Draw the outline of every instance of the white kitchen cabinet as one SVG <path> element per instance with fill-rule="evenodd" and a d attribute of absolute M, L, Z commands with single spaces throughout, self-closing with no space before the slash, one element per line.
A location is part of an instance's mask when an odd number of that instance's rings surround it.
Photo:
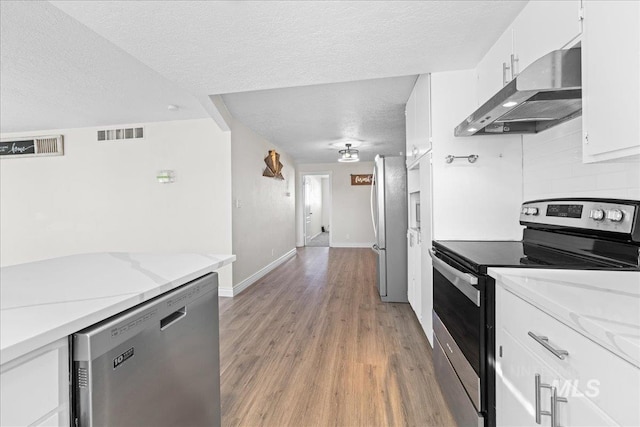
<path fill-rule="evenodd" d="M 510 26 L 494 44 L 478 64 L 476 68 L 477 82 L 477 105 L 479 106 L 483 104 L 500 90 L 504 86 L 503 73 L 503 63 L 510 63 L 510 56 L 513 52 L 513 30 Z"/>
<path fill-rule="evenodd" d="M 419 255 L 420 256 L 421 272 L 419 285 L 420 287 L 420 307 L 421 318 L 419 318 L 423 330 L 433 348 L 433 330 L 431 313 L 433 308 L 433 275 L 431 259 L 429 254 L 429 250 L 432 246 L 432 176 L 432 153 L 430 152 L 420 159 L 420 187 L 421 191 L 420 206 L 420 237 L 421 243 Z"/>
<path fill-rule="evenodd" d="M 0 405 L 2 409 L 0 413 L 0 426 L 53 425 L 69 426 L 69 356 L 67 339 L 63 338 L 55 342 L 2 365 L 0 376 Z"/>
<path fill-rule="evenodd" d="M 405 109 L 406 125 L 406 156 L 407 166 L 414 161 L 413 152 L 416 141 L 415 131 L 416 125 L 415 126 L 416 116 L 416 91 L 414 86 L 406 105 Z"/>
<path fill-rule="evenodd" d="M 558 402 L 554 408 L 558 425 L 566 426 L 639 425 L 640 419 L 637 406 L 628 404 L 640 400 L 640 371 L 637 367 L 617 356 L 535 306 L 515 295 L 498 282 L 496 289 L 496 404 L 497 426 L 535 425 L 537 390 L 539 388 L 539 406 L 542 411 L 552 411 L 551 397 L 554 386 L 557 396 L 567 400 Z M 547 348 L 529 334 L 546 337 Z M 551 425 L 550 415 L 541 415 L 542 425 Z M 568 352 L 560 357 L 553 354 L 550 348 Z M 536 374 L 541 382 L 550 386 L 537 387 Z"/>
<path fill-rule="evenodd" d="M 588 163 L 640 155 L 640 3 L 636 1 L 601 1 L 584 1 L 584 32 L 582 42 L 583 160 Z"/>
<path fill-rule="evenodd" d="M 427 152 L 431 149 L 431 127 L 430 123 L 431 119 L 430 104 L 430 74 L 423 74 L 418 77 L 413 90 L 406 105 L 406 154 L 408 167 L 417 166 L 416 162 Z"/>
<path fill-rule="evenodd" d="M 419 210 L 420 200 L 420 170 L 416 168 L 407 171 L 408 208 L 407 211 L 408 215 L 407 219 L 408 223 L 407 240 L 407 282 L 408 301 L 419 319 L 420 317 L 419 303 L 420 269 L 421 269 L 419 252 L 420 244 L 419 228 L 420 224 L 417 214 Z"/>
<path fill-rule="evenodd" d="M 582 26 L 580 17 L 581 5 L 581 0 L 567 0 L 565 1 L 541 1 L 529 2 L 482 59 L 476 69 L 478 81 L 477 92 L 479 106 L 483 104 L 503 87 L 504 83 L 503 64 L 509 67 L 506 73 L 506 80 L 510 81 L 512 77 L 520 72 L 536 60 L 550 52 L 564 47 L 579 36 L 582 30 Z M 512 71 L 512 54 L 514 59 Z"/>
<path fill-rule="evenodd" d="M 548 53 L 563 47 L 580 35 L 582 30 L 581 7 L 581 0 L 564 0 L 562 1 L 538 1 L 530 2 L 516 18 L 512 24 L 514 36 L 514 53 L 518 59 L 517 72 L 522 71 L 533 62 Z"/>
<path fill-rule="evenodd" d="M 496 365 L 497 375 L 496 388 L 496 426 L 536 426 L 536 412 L 554 412 L 557 419 L 555 426 L 569 427 L 574 426 L 611 426 L 617 424 L 588 399 L 586 395 L 575 388 L 572 381 L 561 376 L 524 347 L 520 342 L 502 328 L 495 332 L 502 348 L 502 357 L 499 357 Z M 540 414 L 540 426 L 553 426 L 550 415 Z M 556 395 L 559 399 L 552 409 L 552 389 L 544 385 L 555 388 Z M 536 375 L 540 378 L 539 392 L 536 392 Z"/>
<path fill-rule="evenodd" d="M 417 229 L 410 229 L 408 233 L 408 300 L 419 321 L 422 317 L 421 308 L 421 244 L 419 232 Z"/>
<path fill-rule="evenodd" d="M 68 424 L 63 421 L 63 419 L 64 415 L 60 412 L 56 412 L 37 425 L 37 427 L 50 427 L 65 426 Z"/>

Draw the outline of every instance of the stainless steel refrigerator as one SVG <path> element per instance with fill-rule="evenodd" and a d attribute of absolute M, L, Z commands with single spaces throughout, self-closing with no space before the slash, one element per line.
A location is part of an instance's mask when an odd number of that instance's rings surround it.
<path fill-rule="evenodd" d="M 218 306 L 218 282 L 216 273 L 212 273 L 154 299 L 79 332 L 73 335 L 74 407 L 72 424 L 79 427 L 90 426 L 221 426 L 220 401 Z"/>
<path fill-rule="evenodd" d="M 405 162 L 404 156 L 375 156 L 374 178 L 371 193 L 371 209 L 375 240 L 373 250 L 378 254 L 377 267 L 377 287 L 383 302 L 408 302 L 407 283 L 407 246 L 406 239 L 408 223 L 407 204 L 407 182 Z"/>

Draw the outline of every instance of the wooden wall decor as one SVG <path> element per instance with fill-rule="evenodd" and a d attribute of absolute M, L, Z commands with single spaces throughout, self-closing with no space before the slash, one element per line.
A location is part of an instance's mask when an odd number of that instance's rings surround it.
<path fill-rule="evenodd" d="M 352 186 L 357 185 L 372 185 L 373 181 L 373 174 L 351 174 L 351 184 Z"/>
<path fill-rule="evenodd" d="M 263 172 L 263 176 L 268 177 L 284 180 L 282 173 L 283 165 L 279 160 L 280 156 L 275 150 L 269 150 L 269 154 L 265 157 L 264 161 L 267 166 Z"/>

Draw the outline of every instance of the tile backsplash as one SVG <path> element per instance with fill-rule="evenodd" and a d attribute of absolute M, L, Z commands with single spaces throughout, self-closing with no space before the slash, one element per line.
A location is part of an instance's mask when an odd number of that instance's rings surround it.
<path fill-rule="evenodd" d="M 539 134 L 523 136 L 523 188 L 524 200 L 530 200 L 559 197 L 603 197 L 640 200 L 640 158 L 626 159 L 600 163 L 586 164 L 582 162 L 581 118 L 577 118 Z"/>

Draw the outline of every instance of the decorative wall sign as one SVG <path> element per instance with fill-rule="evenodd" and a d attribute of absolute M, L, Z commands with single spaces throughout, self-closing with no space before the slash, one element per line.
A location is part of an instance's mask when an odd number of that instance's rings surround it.
<path fill-rule="evenodd" d="M 263 176 L 268 177 L 272 177 L 277 179 L 284 180 L 282 173 L 283 165 L 279 160 L 280 156 L 275 150 L 269 150 L 269 154 L 264 160 L 267 166 L 263 172 Z"/>
<path fill-rule="evenodd" d="M 8 158 L 51 156 L 60 156 L 64 154 L 63 145 L 63 135 L 49 135 L 47 136 L 28 137 L 18 138 L 13 138 L 0 140 L 0 156 Z"/>
<path fill-rule="evenodd" d="M 32 138 L 28 140 L 24 140 L 4 142 L 0 142 L 0 155 L 4 156 L 21 155 L 27 155 L 36 153 L 35 148 L 35 142 Z"/>
<path fill-rule="evenodd" d="M 351 184 L 352 186 L 357 185 L 372 185 L 373 181 L 373 175 L 371 174 L 352 174 L 351 177 Z"/>

